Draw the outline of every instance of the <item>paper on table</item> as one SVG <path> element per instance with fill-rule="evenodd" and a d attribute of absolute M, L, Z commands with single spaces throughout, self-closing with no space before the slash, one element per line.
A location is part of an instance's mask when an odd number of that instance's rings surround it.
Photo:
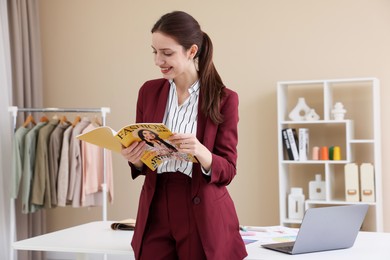
<path fill-rule="evenodd" d="M 127 219 L 115 222 L 111 224 L 111 228 L 114 230 L 134 230 L 136 221 L 135 220 L 135 219 L 130 218 L 128 219 Z"/>
<path fill-rule="evenodd" d="M 295 241 L 297 233 L 298 233 L 298 229 L 285 227 L 281 226 L 259 227 L 255 227 L 247 226 L 245 230 L 255 232 L 255 235 L 247 236 L 243 236 L 242 235 L 243 239 L 248 239 L 253 240 L 255 239 L 263 244 L 264 243 L 287 242 Z"/>

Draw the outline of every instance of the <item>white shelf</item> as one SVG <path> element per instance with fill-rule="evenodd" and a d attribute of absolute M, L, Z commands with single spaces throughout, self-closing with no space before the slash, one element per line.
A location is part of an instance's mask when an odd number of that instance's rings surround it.
<path fill-rule="evenodd" d="M 349 202 L 342 200 L 328 200 L 330 201 L 322 200 L 306 200 L 305 203 L 307 205 L 347 205 L 356 204 L 360 204 L 363 202 Z M 376 205 L 376 203 L 375 202 L 371 202 L 369 203 L 365 203 L 363 204 Z M 307 209 L 310 206 L 306 206 Z"/>
<path fill-rule="evenodd" d="M 375 140 L 371 139 L 355 139 L 348 141 L 351 143 L 358 143 L 365 144 L 363 143 L 368 144 L 375 144 Z"/>
<path fill-rule="evenodd" d="M 315 124 L 344 124 L 352 121 L 350 120 L 316 120 L 312 121 L 284 121 L 280 122 L 280 124 L 291 125 L 306 124 L 310 125 Z"/>
<path fill-rule="evenodd" d="M 288 219 L 287 198 L 291 187 L 302 187 L 306 199 L 310 198 L 308 190 L 309 181 L 314 180 L 314 175 L 320 173 L 325 181 L 326 200 L 306 200 L 305 209 L 309 207 L 317 207 L 363 203 L 364 202 L 349 202 L 345 200 L 344 166 L 348 163 L 373 163 L 375 175 L 375 202 L 369 202 L 370 209 L 363 226 L 369 231 L 383 231 L 382 178 L 381 166 L 379 92 L 379 80 L 375 78 L 350 78 L 346 79 L 289 81 L 281 81 L 277 83 L 278 113 L 278 149 L 280 225 L 300 224 L 300 220 Z M 309 161 L 294 161 L 286 158 L 281 131 L 286 128 L 309 128 Z M 307 121 L 303 120 L 293 121 L 288 118 L 289 112 L 296 106 L 299 97 L 304 97 L 308 106 L 313 109 L 320 116 L 320 120 Z M 312 146 L 335 146 L 341 146 L 341 160 L 311 160 Z M 347 111 L 344 120 L 333 120 L 331 112 L 336 102 L 341 102 Z"/>
<path fill-rule="evenodd" d="M 329 164 L 342 164 L 349 163 L 349 161 L 343 160 L 316 160 L 298 161 L 286 160 L 282 160 L 281 163 L 284 164 L 322 164 L 320 165 Z"/>

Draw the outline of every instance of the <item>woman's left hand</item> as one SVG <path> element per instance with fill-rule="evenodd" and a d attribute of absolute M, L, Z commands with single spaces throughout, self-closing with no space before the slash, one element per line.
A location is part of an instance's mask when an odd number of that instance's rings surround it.
<path fill-rule="evenodd" d="M 198 140 L 195 135 L 191 134 L 181 134 L 175 133 L 168 139 L 171 143 L 175 145 L 180 152 L 188 153 L 195 156 L 203 149 L 205 148 Z"/>
<path fill-rule="evenodd" d="M 205 169 L 209 169 L 211 166 L 212 156 L 210 151 L 198 140 L 194 134 L 193 134 L 174 133 L 168 140 L 176 146 L 180 152 L 187 153 L 192 155 L 196 157 L 197 159 Z"/>

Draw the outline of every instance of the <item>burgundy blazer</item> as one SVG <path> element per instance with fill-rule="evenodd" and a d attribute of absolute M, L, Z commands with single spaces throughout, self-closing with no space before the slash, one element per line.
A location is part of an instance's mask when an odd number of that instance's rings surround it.
<path fill-rule="evenodd" d="M 239 232 L 239 223 L 234 204 L 226 187 L 234 179 L 236 173 L 237 150 L 236 150 L 238 135 L 237 131 L 238 117 L 238 94 L 229 89 L 224 88 L 225 95 L 221 101 L 220 110 L 225 120 L 219 125 L 215 124 L 201 112 L 202 90 L 202 85 L 200 91 L 197 131 L 196 135 L 199 141 L 209 149 L 212 153 L 211 177 L 203 175 L 200 164 L 194 162 L 191 189 L 193 210 L 200 237 L 207 259 L 219 260 L 235 259 L 243 259 L 247 254 L 245 246 Z M 137 104 L 136 122 L 156 123 L 162 123 L 170 88 L 169 80 L 163 79 L 147 81 L 140 89 Z M 145 166 L 141 172 L 131 165 L 133 179 L 141 175 L 145 175 L 145 180 L 141 191 L 134 235 L 131 243 L 136 257 L 139 256 L 144 232 L 156 184 L 157 174 Z"/>

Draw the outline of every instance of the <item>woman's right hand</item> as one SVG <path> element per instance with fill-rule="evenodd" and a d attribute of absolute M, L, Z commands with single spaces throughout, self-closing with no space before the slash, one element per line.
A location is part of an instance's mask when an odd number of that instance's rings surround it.
<path fill-rule="evenodd" d="M 134 142 L 128 147 L 127 148 L 123 147 L 122 148 L 121 152 L 122 156 L 136 167 L 138 168 L 142 168 L 143 164 L 141 160 L 141 157 L 146 147 L 145 146 L 146 143 L 143 141 L 141 142 Z"/>

